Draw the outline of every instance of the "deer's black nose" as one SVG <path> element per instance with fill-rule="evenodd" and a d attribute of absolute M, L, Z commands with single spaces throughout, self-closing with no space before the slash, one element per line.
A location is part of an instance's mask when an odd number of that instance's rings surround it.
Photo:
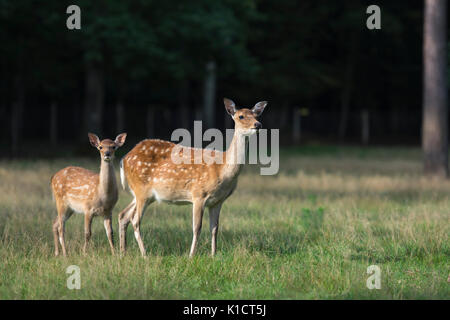
<path fill-rule="evenodd" d="M 111 152 L 108 151 L 107 153 L 106 151 L 104 155 L 107 157 L 110 157 L 111 156 Z"/>
<path fill-rule="evenodd" d="M 256 122 L 254 125 L 256 129 L 261 129 L 262 128 L 262 124 L 260 122 Z"/>

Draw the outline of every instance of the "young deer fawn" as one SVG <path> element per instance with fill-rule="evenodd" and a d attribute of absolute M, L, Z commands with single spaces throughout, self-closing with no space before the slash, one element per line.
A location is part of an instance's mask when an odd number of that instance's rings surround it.
<path fill-rule="evenodd" d="M 237 184 L 237 179 L 241 169 L 241 164 L 235 158 L 245 156 L 245 136 L 254 135 L 262 124 L 255 119 L 262 114 L 267 102 L 258 102 L 252 109 L 243 108 L 238 110 L 233 101 L 225 98 L 224 102 L 226 110 L 232 117 L 235 123 L 235 132 L 229 149 L 225 152 L 221 152 L 204 149 L 185 148 L 183 156 L 187 150 L 189 161 L 178 164 L 173 161 L 171 155 L 175 144 L 167 141 L 155 140 L 143 140 L 132 149 L 120 162 L 120 173 L 122 184 L 124 188 L 128 186 L 134 197 L 132 201 L 119 215 L 119 227 L 120 249 L 123 253 L 126 248 L 126 233 L 127 225 L 131 222 L 134 229 L 134 234 L 142 255 L 145 256 L 145 249 L 140 233 L 140 222 L 147 205 L 155 201 L 161 201 L 180 204 L 193 203 L 193 238 L 190 253 L 190 257 L 194 256 L 202 224 L 202 219 L 205 207 L 209 207 L 210 221 L 210 228 L 212 236 L 211 249 L 212 256 L 216 251 L 216 240 L 218 228 L 220 210 L 223 203 L 233 192 Z M 223 161 L 194 163 L 194 154 L 198 151 L 203 155 L 203 160 L 210 156 Z"/>
<path fill-rule="evenodd" d="M 63 254 L 66 257 L 66 250 L 64 237 L 65 223 L 75 211 L 84 214 L 85 229 L 85 241 L 83 250 L 85 254 L 91 235 L 91 226 L 92 218 L 98 215 L 104 217 L 104 225 L 111 249 L 112 254 L 114 254 L 113 233 L 111 222 L 112 211 L 118 199 L 118 191 L 114 169 L 112 161 L 116 150 L 124 144 L 126 137 L 126 133 L 119 134 L 114 141 L 107 139 L 100 141 L 98 137 L 94 134 L 89 133 L 88 135 L 91 145 L 99 150 L 101 158 L 100 174 L 97 174 L 85 168 L 69 166 L 57 172 L 51 179 L 51 186 L 56 204 L 58 215 L 53 224 L 53 228 L 55 251 L 57 257 L 59 253 L 58 239 L 61 245 Z"/>

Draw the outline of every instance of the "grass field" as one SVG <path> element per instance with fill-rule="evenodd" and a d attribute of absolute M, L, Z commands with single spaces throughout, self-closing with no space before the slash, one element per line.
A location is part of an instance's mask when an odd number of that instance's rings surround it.
<path fill-rule="evenodd" d="M 101 218 L 94 219 L 91 248 L 87 257 L 81 254 L 83 239 L 83 217 L 75 214 L 66 224 L 66 239 L 70 257 L 54 258 L 51 222 L 56 214 L 49 187 L 49 179 L 54 172 L 67 165 L 79 165 L 98 170 L 99 160 L 79 159 L 0 161 L 0 299 L 416 299 L 450 299 L 450 285 L 447 280 L 450 270 L 450 181 L 434 181 L 421 176 L 421 156 L 418 149 L 394 148 L 304 147 L 296 149 L 286 149 L 281 152 L 280 173 L 275 176 L 259 176 L 256 167 L 246 167 L 241 175 L 237 190 L 225 203 L 221 214 L 217 257 L 211 258 L 208 216 L 206 212 L 197 256 L 191 260 L 187 257 L 192 235 L 190 206 L 151 205 L 145 213 L 141 230 L 148 253 L 148 259 L 141 258 L 131 227 L 127 230 L 129 249 L 125 257 L 111 256 Z M 374 264 L 381 268 L 381 290 L 370 290 L 366 287 L 367 267 Z M 81 272 L 81 290 L 69 290 L 66 286 L 68 265 L 79 265 Z M 117 214 L 132 198 L 122 190 L 114 213 L 114 232 L 117 246 Z"/>

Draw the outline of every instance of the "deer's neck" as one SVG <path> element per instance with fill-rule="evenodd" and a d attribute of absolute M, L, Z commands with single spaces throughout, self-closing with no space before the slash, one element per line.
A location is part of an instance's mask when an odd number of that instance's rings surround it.
<path fill-rule="evenodd" d="M 116 180 L 113 166 L 112 161 L 108 162 L 101 160 L 101 163 L 99 177 L 99 184 L 98 188 L 99 196 L 104 199 L 117 196 L 117 191 Z"/>
<path fill-rule="evenodd" d="M 247 145 L 246 140 L 244 136 L 240 134 L 235 130 L 233 138 L 229 148 L 225 153 L 225 157 L 224 161 L 225 161 L 222 171 L 222 179 L 226 180 L 228 179 L 232 179 L 236 178 L 239 174 L 243 164 L 244 164 Z"/>

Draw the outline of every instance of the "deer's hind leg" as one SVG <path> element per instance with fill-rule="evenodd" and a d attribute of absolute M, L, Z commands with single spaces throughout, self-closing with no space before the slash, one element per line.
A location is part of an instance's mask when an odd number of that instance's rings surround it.
<path fill-rule="evenodd" d="M 57 206 L 58 216 L 53 225 L 53 229 L 55 244 L 55 256 L 59 255 L 58 240 L 62 248 L 63 257 L 67 255 L 65 244 L 65 222 L 69 219 L 73 212 L 68 206 L 61 201 L 57 201 Z"/>
<path fill-rule="evenodd" d="M 52 228 L 54 237 L 54 248 L 55 256 L 59 256 L 59 217 L 57 216 L 54 221 L 53 224 Z"/>
<path fill-rule="evenodd" d="M 126 251 L 126 231 L 132 217 L 133 217 L 136 207 L 136 203 L 134 199 L 127 207 L 120 212 L 118 217 L 119 227 L 120 252 L 123 253 Z"/>
<path fill-rule="evenodd" d="M 146 256 L 146 252 L 144 244 L 141 237 L 140 230 L 140 225 L 142 217 L 147 206 L 153 202 L 154 200 L 153 198 L 149 199 L 146 199 L 136 198 L 136 209 L 135 209 L 133 217 L 131 221 L 134 229 L 134 233 L 136 240 L 138 243 L 141 254 L 144 258 Z"/>

